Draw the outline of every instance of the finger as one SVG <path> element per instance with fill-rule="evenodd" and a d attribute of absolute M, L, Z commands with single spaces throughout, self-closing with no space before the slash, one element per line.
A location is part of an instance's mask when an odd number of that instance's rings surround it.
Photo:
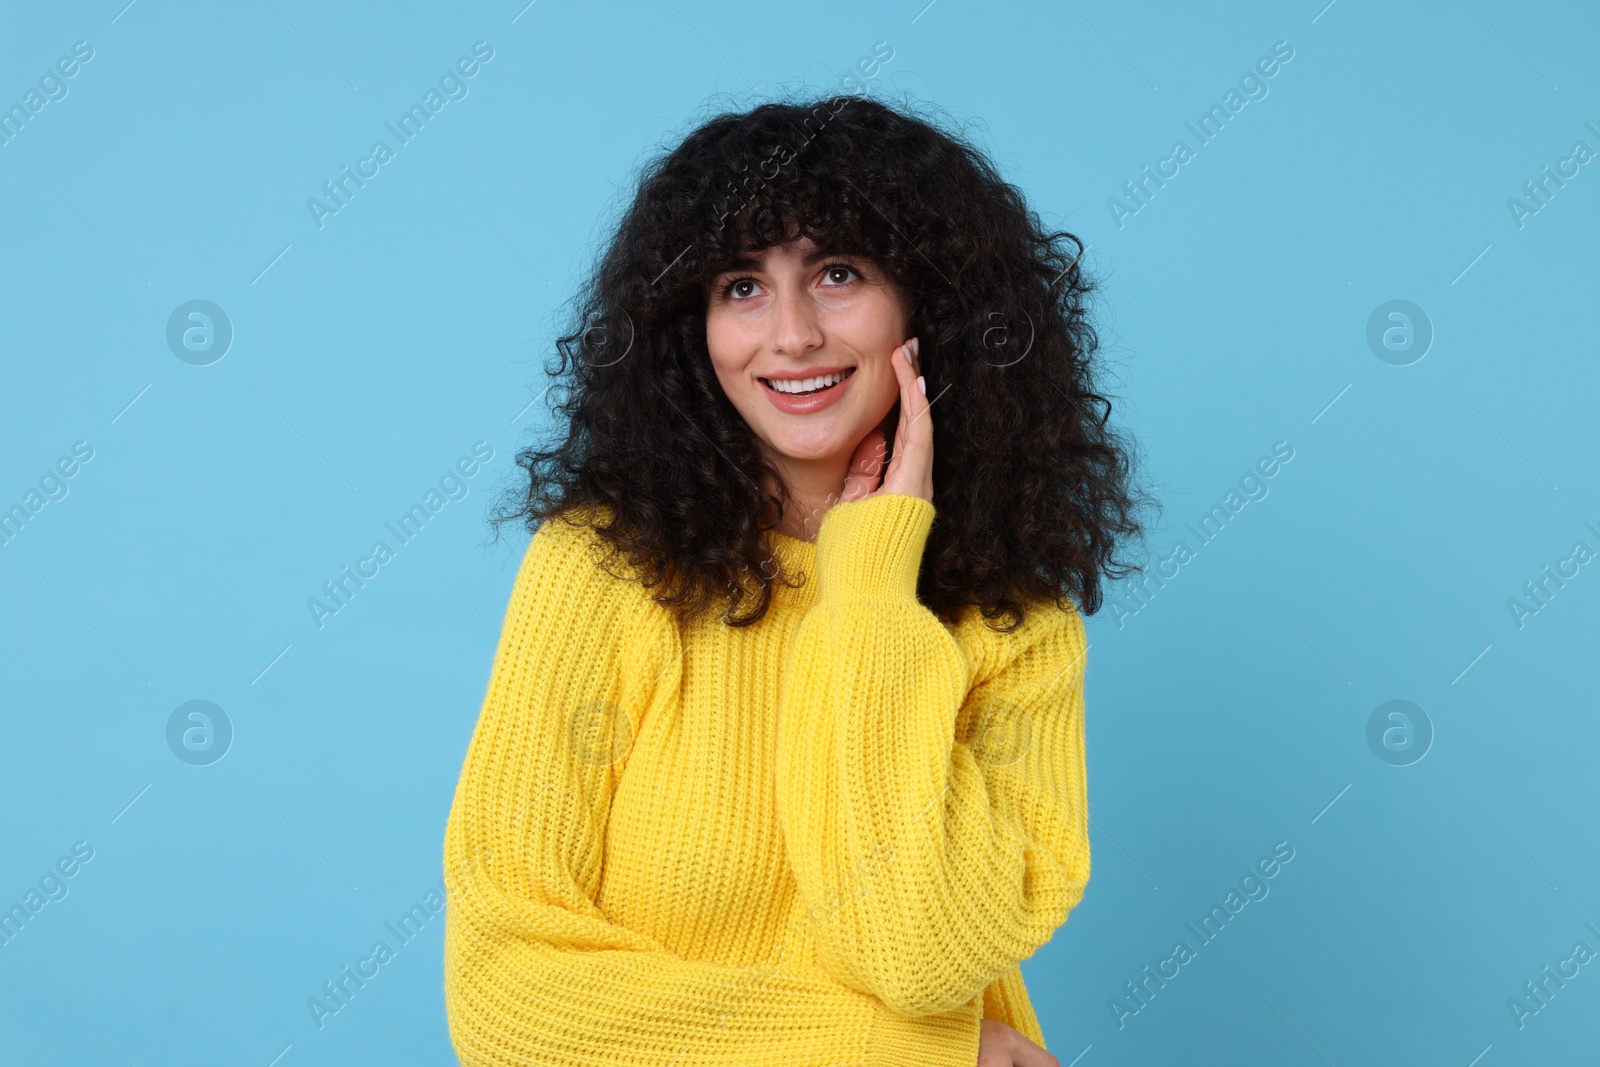
<path fill-rule="evenodd" d="M 896 349 L 892 362 L 900 389 L 899 417 L 897 423 L 894 454 L 897 460 L 911 442 L 910 429 L 915 412 L 914 404 L 917 394 L 916 375 L 912 361 L 912 350 L 909 343 Z"/>
<path fill-rule="evenodd" d="M 932 421 L 929 412 L 932 403 L 926 395 L 925 378 L 917 373 L 908 361 L 902 383 L 901 421 L 896 440 L 897 452 L 909 452 L 932 447 Z M 914 341 L 908 352 L 914 350 Z"/>
<path fill-rule="evenodd" d="M 914 358 L 913 385 L 916 391 L 913 400 L 914 411 L 912 419 L 914 424 L 921 422 L 923 433 L 931 444 L 931 418 L 925 418 L 931 405 L 931 399 L 926 396 L 926 379 L 922 373 L 919 353 L 919 339 L 914 338 L 910 343 L 910 349 Z"/>
<path fill-rule="evenodd" d="M 1058 1059 L 1046 1050 L 1018 1032 L 1014 1036 L 1011 1052 L 1013 1067 L 1060 1067 Z"/>
<path fill-rule="evenodd" d="M 891 360 L 900 390 L 897 408 L 895 432 L 889 465 L 884 478 L 885 486 L 893 479 L 899 484 L 895 476 L 905 464 L 904 458 L 912 446 L 911 423 L 913 397 L 916 392 L 915 377 L 909 364 L 910 352 L 908 347 L 903 346 L 896 349 Z"/>

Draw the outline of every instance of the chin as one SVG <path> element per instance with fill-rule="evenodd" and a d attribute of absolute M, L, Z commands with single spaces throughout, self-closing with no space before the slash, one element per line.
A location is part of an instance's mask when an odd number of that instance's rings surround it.
<path fill-rule="evenodd" d="M 825 460 L 840 455 L 844 450 L 842 446 L 812 447 L 798 445 L 778 444 L 775 448 L 781 455 L 790 460 L 802 462 L 813 462 Z"/>
<path fill-rule="evenodd" d="M 791 436 L 776 436 L 769 439 L 770 445 L 774 450 L 790 460 L 812 462 L 834 457 L 851 449 L 854 442 L 846 442 L 842 434 L 828 433 L 820 440 L 815 437 L 798 438 Z"/>

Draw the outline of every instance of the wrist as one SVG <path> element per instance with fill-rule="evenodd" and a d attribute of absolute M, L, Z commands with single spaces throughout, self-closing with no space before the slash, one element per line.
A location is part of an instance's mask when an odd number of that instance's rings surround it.
<path fill-rule="evenodd" d="M 926 542 L 936 513 L 932 502 L 924 498 L 890 491 L 855 501 L 837 503 L 825 514 L 817 537 L 817 567 L 821 598 L 863 597 L 871 599 L 916 599 L 916 586 Z"/>

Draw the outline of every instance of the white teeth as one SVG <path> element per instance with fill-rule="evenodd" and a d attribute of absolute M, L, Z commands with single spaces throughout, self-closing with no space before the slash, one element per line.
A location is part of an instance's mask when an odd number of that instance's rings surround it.
<path fill-rule="evenodd" d="M 783 380 L 763 379 L 776 391 L 787 393 L 801 393 L 836 384 L 848 375 L 847 371 L 826 376 L 795 380 Z"/>

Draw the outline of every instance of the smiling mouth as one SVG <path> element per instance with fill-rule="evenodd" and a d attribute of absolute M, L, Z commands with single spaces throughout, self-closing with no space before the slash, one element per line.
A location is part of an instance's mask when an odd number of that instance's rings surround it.
<path fill-rule="evenodd" d="M 821 384 L 813 388 L 801 391 L 795 391 L 790 388 L 778 388 L 773 380 L 764 378 L 759 379 L 766 388 L 785 396 L 808 396 L 816 394 L 841 384 L 854 374 L 856 368 L 852 367 L 833 378 L 824 378 Z M 784 383 L 792 386 L 793 382 Z"/>

